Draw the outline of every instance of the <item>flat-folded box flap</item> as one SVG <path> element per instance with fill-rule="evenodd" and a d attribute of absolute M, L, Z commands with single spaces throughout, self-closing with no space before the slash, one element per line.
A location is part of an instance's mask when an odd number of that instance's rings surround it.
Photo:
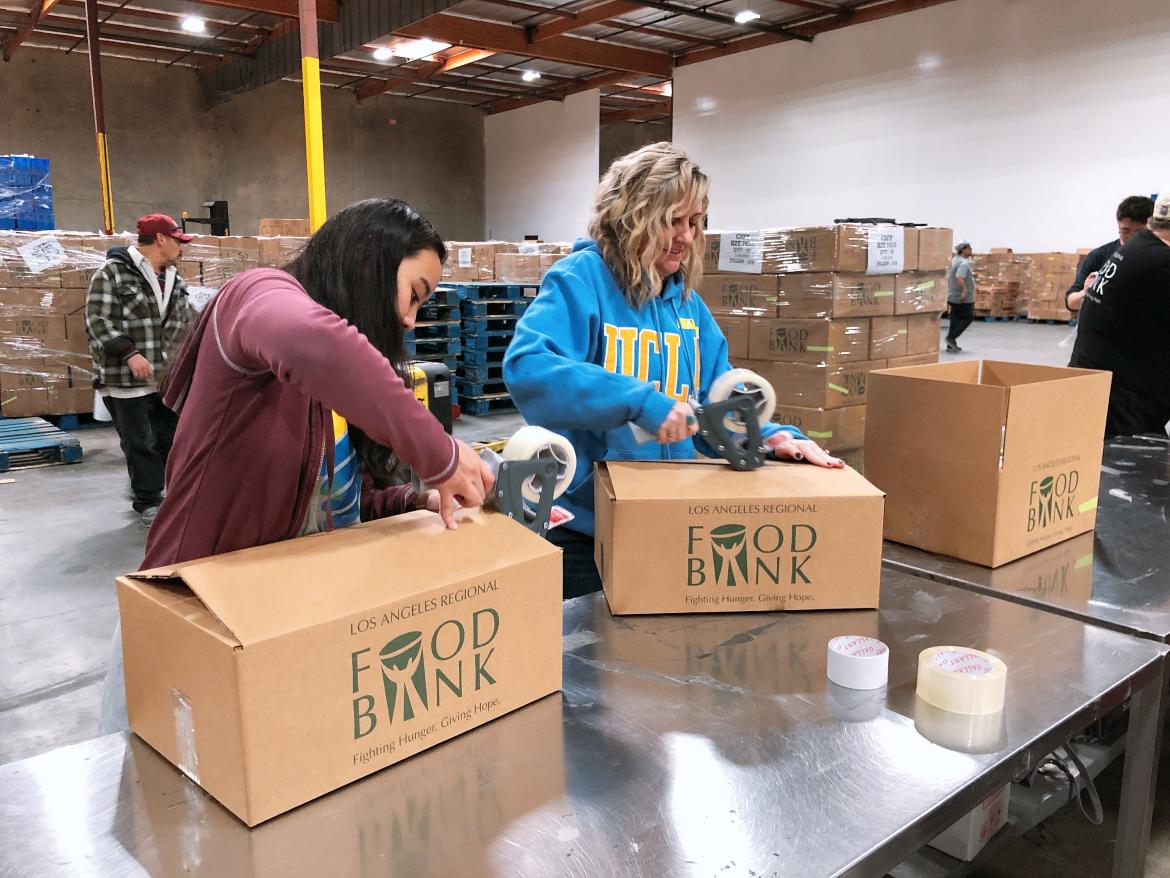
<path fill-rule="evenodd" d="M 447 584 L 456 584 L 559 551 L 552 544 L 500 513 L 467 510 L 459 513 L 459 528 L 448 531 L 437 514 L 416 512 L 316 535 L 127 575 L 124 580 L 181 580 L 228 629 L 244 647 L 331 620 L 386 605 Z"/>
<path fill-rule="evenodd" d="M 883 494 L 851 468 L 829 469 L 802 463 L 769 462 L 757 470 L 742 473 L 722 461 L 608 461 L 605 465 L 616 501 L 630 500 L 755 499 L 870 496 L 879 497 Z"/>

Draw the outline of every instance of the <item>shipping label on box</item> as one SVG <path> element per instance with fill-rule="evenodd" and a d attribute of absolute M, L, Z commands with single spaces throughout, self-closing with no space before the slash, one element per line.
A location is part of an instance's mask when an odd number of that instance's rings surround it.
<path fill-rule="evenodd" d="M 907 356 L 908 329 L 906 317 L 873 317 L 871 321 L 870 344 L 870 354 L 869 359 L 887 359 Z"/>
<path fill-rule="evenodd" d="M 900 226 L 876 225 L 868 227 L 867 258 L 866 274 L 898 274 L 908 267 L 905 262 L 905 229 Z"/>
<path fill-rule="evenodd" d="M 1110 375 L 1104 372 L 988 361 L 964 361 L 876 372 L 869 377 L 866 446 L 867 474 L 887 493 L 886 538 L 994 568 L 1094 528 Z"/>
<path fill-rule="evenodd" d="M 877 607 L 880 575 L 882 494 L 855 472 L 773 462 L 749 473 L 738 472 L 724 462 L 608 462 L 599 464 L 595 483 L 597 520 L 595 558 L 613 614 L 733 612 Z"/>
<path fill-rule="evenodd" d="M 811 363 L 836 363 L 850 361 L 864 361 L 869 359 L 870 326 L 868 320 L 793 320 L 781 318 L 757 318 L 752 321 L 750 333 L 748 354 L 751 359 Z"/>
<path fill-rule="evenodd" d="M 753 359 L 739 364 L 756 372 L 769 381 L 776 392 L 778 405 L 833 409 L 845 406 L 865 405 L 867 399 L 868 376 L 872 372 L 886 367 L 885 359 L 853 363 L 819 364 L 780 362 Z"/>
<path fill-rule="evenodd" d="M 719 272 L 736 272 L 754 274 L 762 274 L 764 259 L 764 237 L 762 232 L 721 232 L 720 237 L 718 268 Z"/>
<path fill-rule="evenodd" d="M 489 721 L 559 689 L 561 677 L 561 552 L 526 528 L 498 514 L 464 510 L 457 530 L 448 532 L 435 514 L 412 513 L 322 534 L 122 577 L 118 581 L 129 719 L 132 730 L 249 825 L 256 824 Z M 345 589 L 321 588 L 328 581 L 345 581 Z"/>
<path fill-rule="evenodd" d="M 831 409 L 822 409 L 782 405 L 777 407 L 773 418 L 773 422 L 797 427 L 806 435 L 834 453 L 861 448 L 864 441 L 866 407 L 862 405 Z"/>

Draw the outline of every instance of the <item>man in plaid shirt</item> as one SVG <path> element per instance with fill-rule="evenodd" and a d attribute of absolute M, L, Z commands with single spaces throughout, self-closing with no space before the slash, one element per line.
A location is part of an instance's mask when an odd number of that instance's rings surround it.
<path fill-rule="evenodd" d="M 166 461 L 179 418 L 162 403 L 158 383 L 186 330 L 192 325 L 195 315 L 184 283 L 177 271 L 183 244 L 191 240 L 167 214 L 152 214 L 139 218 L 137 246 L 111 248 L 105 263 L 94 275 L 87 294 L 86 320 L 97 385 L 114 421 L 126 459 L 133 495 L 133 507 L 147 528 L 152 523 L 163 496 Z"/>

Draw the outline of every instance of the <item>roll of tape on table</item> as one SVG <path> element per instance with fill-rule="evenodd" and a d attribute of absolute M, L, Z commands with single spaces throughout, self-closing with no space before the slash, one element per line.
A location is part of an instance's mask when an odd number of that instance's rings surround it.
<path fill-rule="evenodd" d="M 576 470 L 576 456 L 572 444 L 562 436 L 544 428 L 530 425 L 521 428 L 509 439 L 501 453 L 503 460 L 555 459 L 558 465 L 557 481 L 554 491 L 554 499 L 559 498 L 568 488 Z M 522 487 L 522 494 L 525 501 L 534 504 L 540 502 L 540 489 L 534 477 L 525 481 Z"/>
<path fill-rule="evenodd" d="M 928 703 L 919 696 L 915 698 L 914 707 L 915 728 L 923 737 L 940 746 L 960 752 L 972 754 L 997 752 L 1007 745 L 1005 716 L 1003 710 L 989 714 L 962 714 L 945 710 Z"/>
<path fill-rule="evenodd" d="M 1007 669 L 1005 664 L 993 655 L 975 649 L 953 646 L 930 647 L 920 653 L 918 665 L 917 694 L 926 702 L 947 711 L 962 714 L 993 714 L 1003 709 L 1005 693 Z"/>
<path fill-rule="evenodd" d="M 889 649 L 882 641 L 865 636 L 847 635 L 833 638 L 828 642 L 827 675 L 830 680 L 840 686 L 852 689 L 874 689 L 885 685 L 888 678 Z"/>

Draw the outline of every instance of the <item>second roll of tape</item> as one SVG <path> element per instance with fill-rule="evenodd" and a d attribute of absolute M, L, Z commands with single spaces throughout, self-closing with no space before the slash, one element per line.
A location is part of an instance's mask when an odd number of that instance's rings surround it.
<path fill-rule="evenodd" d="M 970 648 L 953 646 L 938 646 L 923 650 L 918 659 L 917 694 L 926 702 L 944 710 L 967 715 L 993 714 L 1003 709 L 1005 697 L 1007 668 L 1003 661 L 991 654 Z"/>

